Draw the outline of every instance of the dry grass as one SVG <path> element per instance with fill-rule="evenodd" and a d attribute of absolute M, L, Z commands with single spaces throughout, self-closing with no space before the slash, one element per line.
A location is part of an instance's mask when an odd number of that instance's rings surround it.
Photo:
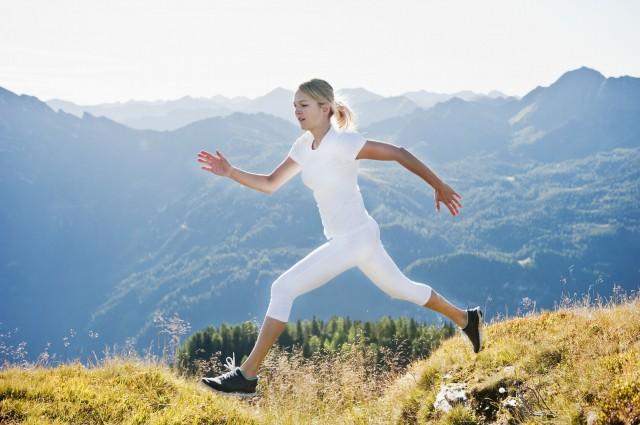
<path fill-rule="evenodd" d="M 256 423 L 241 401 L 224 399 L 198 388 L 196 382 L 182 379 L 176 376 L 164 364 L 146 361 L 136 357 L 120 357 L 114 356 L 106 359 L 94 367 L 87 368 L 78 362 L 60 365 L 54 368 L 38 366 L 5 368 L 0 374 L 0 423 L 54 424 L 183 424 L 187 423 L 244 424 Z"/>
<path fill-rule="evenodd" d="M 522 316 L 506 320 L 493 320 L 486 330 L 488 344 L 477 356 L 460 334 L 447 340 L 428 358 L 412 363 L 406 371 L 399 368 L 398 353 L 386 352 L 385 368 L 376 363 L 374 354 L 362 346 L 332 354 L 326 352 L 305 360 L 299 350 L 289 353 L 274 347 L 261 368 L 257 397 L 247 400 L 218 395 L 198 388 L 197 379 L 179 376 L 164 362 L 114 354 L 89 369 L 77 363 L 51 367 L 40 365 L 12 365 L 0 371 L 0 423 L 158 423 L 365 424 L 560 423 L 565 424 L 598 423 L 609 424 L 640 423 L 640 297 L 618 293 L 611 299 L 594 298 L 565 299 L 552 311 L 538 312 L 532 309 Z M 470 399 L 469 408 L 458 407 L 446 414 L 434 412 L 433 402 L 441 384 L 446 382 L 462 382 L 468 384 Z M 508 397 L 518 401 L 519 408 L 507 408 L 502 404 Z"/>
<path fill-rule="evenodd" d="M 300 350 L 288 353 L 278 349 L 272 350 L 265 360 L 261 374 L 263 381 L 260 387 L 260 397 L 257 404 L 263 421 L 270 424 L 326 424 L 387 423 L 384 419 L 372 415 L 371 407 L 398 376 L 400 360 L 397 353 L 386 351 L 383 355 L 385 367 L 381 367 L 375 360 L 375 354 L 363 346 L 352 346 L 350 349 L 334 353 L 319 353 L 308 359 L 304 358 Z"/>

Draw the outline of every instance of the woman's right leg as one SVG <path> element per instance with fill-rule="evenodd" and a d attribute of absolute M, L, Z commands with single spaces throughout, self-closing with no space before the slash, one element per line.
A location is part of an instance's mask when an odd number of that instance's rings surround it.
<path fill-rule="evenodd" d="M 260 365 L 279 336 L 283 331 L 285 329 L 286 323 L 270 317 L 266 315 L 256 342 L 249 356 L 240 367 L 245 377 L 250 378 L 257 376 L 257 372 Z"/>
<path fill-rule="evenodd" d="M 259 367 L 273 345 L 286 326 L 293 303 L 296 297 L 323 285 L 344 271 L 356 265 L 356 260 L 353 256 L 354 252 L 343 240 L 332 239 L 315 249 L 276 279 L 271 286 L 271 298 L 259 336 L 249 356 L 240 367 L 245 376 L 250 377 L 256 376 Z"/>

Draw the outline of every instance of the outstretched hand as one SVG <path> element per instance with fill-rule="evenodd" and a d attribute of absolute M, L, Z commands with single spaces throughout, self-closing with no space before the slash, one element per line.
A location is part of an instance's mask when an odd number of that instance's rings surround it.
<path fill-rule="evenodd" d="M 448 209 L 450 210 L 451 214 L 455 216 L 459 214 L 459 210 L 462 206 L 458 199 L 453 196 L 457 196 L 460 200 L 462 197 L 449 186 L 445 183 L 443 183 L 442 186 L 435 188 L 434 193 L 434 198 L 436 205 L 436 211 L 439 212 L 440 210 L 440 202 L 443 202 Z"/>
<path fill-rule="evenodd" d="M 200 151 L 198 154 L 198 161 L 207 165 L 200 168 L 213 173 L 220 176 L 228 177 L 231 173 L 232 167 L 225 157 L 216 149 L 216 155 L 213 155 L 205 151 Z"/>

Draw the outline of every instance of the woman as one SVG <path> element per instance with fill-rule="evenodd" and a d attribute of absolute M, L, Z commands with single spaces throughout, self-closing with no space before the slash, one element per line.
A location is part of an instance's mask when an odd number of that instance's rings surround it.
<path fill-rule="evenodd" d="M 215 156 L 201 150 L 198 161 L 207 165 L 200 168 L 220 176 L 224 176 L 253 189 L 270 194 L 274 192 L 301 171 L 304 184 L 312 189 L 320 214 L 327 242 L 315 249 L 276 279 L 271 286 L 271 298 L 257 341 L 249 356 L 241 366 L 235 366 L 235 358 L 227 358 L 228 372 L 213 378 L 202 378 L 202 382 L 209 388 L 225 393 L 244 395 L 255 395 L 258 379 L 257 373 L 259 366 L 285 327 L 295 298 L 324 284 L 347 269 L 356 266 L 382 290 L 394 298 L 403 299 L 439 312 L 455 322 L 471 341 L 475 353 L 479 352 L 482 346 L 483 312 L 478 308 L 463 310 L 451 304 L 428 285 L 413 281 L 404 275 L 387 253 L 381 242 L 379 226 L 366 210 L 357 182 L 358 160 L 367 159 L 386 161 L 396 161 L 423 179 L 434 188 L 436 211 L 440 210 L 441 201 L 455 217 L 462 206 L 457 198 L 462 198 L 406 149 L 379 141 L 368 140 L 349 128 L 353 126 L 353 114 L 346 104 L 335 100 L 333 89 L 325 80 L 313 79 L 299 86 L 293 102 L 296 116 L 302 129 L 306 130 L 293 144 L 286 159 L 269 175 L 252 174 L 233 167 L 218 150 Z"/>

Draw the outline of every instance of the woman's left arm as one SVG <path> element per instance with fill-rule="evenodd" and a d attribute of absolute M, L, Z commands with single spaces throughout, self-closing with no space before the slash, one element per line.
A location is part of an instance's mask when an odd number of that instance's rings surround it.
<path fill-rule="evenodd" d="M 454 216 L 459 214 L 459 209 L 463 207 L 460 202 L 454 196 L 462 199 L 460 195 L 444 182 L 422 162 L 417 158 L 413 154 L 403 147 L 380 141 L 372 140 L 367 140 L 355 159 L 369 159 L 387 161 L 396 161 L 407 169 L 420 177 L 426 182 L 432 186 L 435 192 L 434 197 L 436 205 L 436 212 L 440 210 L 439 202 L 443 202 Z"/>

